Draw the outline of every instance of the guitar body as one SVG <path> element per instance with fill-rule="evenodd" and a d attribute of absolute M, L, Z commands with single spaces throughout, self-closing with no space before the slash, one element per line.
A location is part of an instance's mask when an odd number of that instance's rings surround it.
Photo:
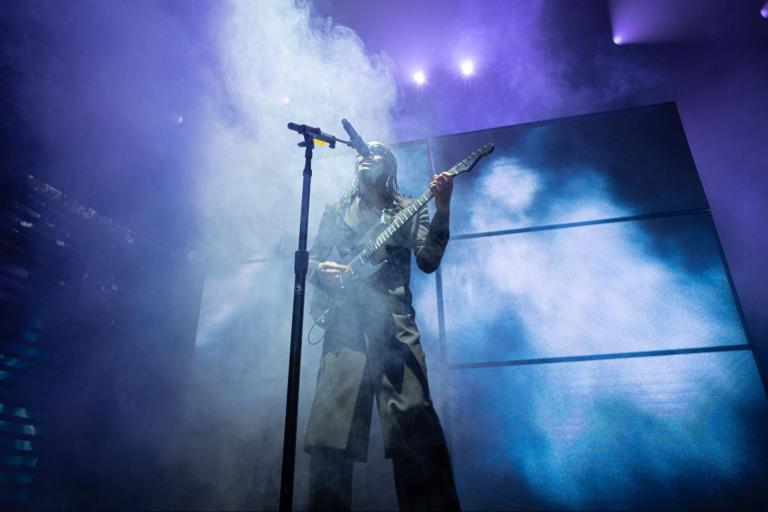
<path fill-rule="evenodd" d="M 329 256 L 328 260 L 348 265 L 348 270 L 341 274 L 335 285 L 316 285 L 310 305 L 310 313 L 318 326 L 325 329 L 332 324 L 349 301 L 359 296 L 358 292 L 377 274 L 386 263 L 384 247 L 397 231 L 433 197 L 432 192 L 428 189 L 411 204 L 397 213 L 388 225 L 377 224 L 367 232 L 349 253 L 355 256 L 344 261 L 338 260 L 338 254 Z M 471 170 L 480 158 L 493 152 L 493 144 L 488 143 L 478 148 L 446 172 L 454 176 Z"/>
<path fill-rule="evenodd" d="M 331 324 L 338 314 L 345 306 L 363 287 L 367 286 L 387 262 L 383 249 L 379 249 L 369 256 L 361 257 L 365 250 L 388 226 L 377 224 L 370 229 L 352 249 L 349 254 L 357 256 L 350 258 L 341 258 L 336 247 L 326 259 L 350 266 L 349 270 L 339 275 L 338 279 L 332 286 L 326 283 L 315 286 L 310 304 L 310 313 L 317 325 L 325 330 Z"/>

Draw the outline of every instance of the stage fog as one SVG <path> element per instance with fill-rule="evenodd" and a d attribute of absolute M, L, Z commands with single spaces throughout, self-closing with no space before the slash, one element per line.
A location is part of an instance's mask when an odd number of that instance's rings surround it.
<path fill-rule="evenodd" d="M 547 2 L 395 2 L 388 8 L 338 0 L 8 2 L 1 15 L 4 105 L 0 299 L 4 307 L 0 409 L 3 506 L 38 509 L 185 509 L 274 510 L 279 506 L 294 275 L 305 152 L 288 122 L 305 123 L 347 140 L 341 121 L 349 118 L 364 139 L 387 142 L 397 158 L 399 191 L 416 198 L 433 179 L 485 143 L 496 149 L 454 180 L 448 245 L 438 271 L 425 274 L 413 264 L 410 283 L 434 404 L 446 435 L 459 497 L 465 510 L 749 508 L 765 498 L 768 442 L 761 427 L 768 418 L 764 375 L 765 283 L 753 245 L 766 243 L 755 227 L 764 210 L 761 146 L 753 119 L 768 116 L 766 69 L 755 66 L 768 38 L 749 39 L 743 51 L 724 44 L 711 50 L 728 74 L 697 90 L 709 72 L 699 47 L 682 25 L 655 32 L 623 1 L 567 6 L 580 23 L 566 24 Z M 310 250 L 326 205 L 349 191 L 355 175 L 355 149 L 317 141 L 314 151 L 308 235 Z M 307 509 L 309 458 L 302 448 L 322 354 L 323 330 L 307 312 L 303 326 L 294 509 Z M 355 464 L 352 508 L 363 510 L 397 509 L 395 485 L 374 407 L 368 462 Z M 725 182 L 726 169 L 747 169 L 739 186 Z M 695 56 L 683 79 L 675 64 Z M 659 41 L 673 42 L 674 56 L 658 50 Z"/>

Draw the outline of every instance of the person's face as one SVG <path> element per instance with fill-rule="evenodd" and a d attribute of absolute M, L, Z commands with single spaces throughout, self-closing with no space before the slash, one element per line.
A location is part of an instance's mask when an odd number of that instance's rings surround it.
<path fill-rule="evenodd" d="M 356 160 L 356 167 L 361 183 L 368 187 L 382 184 L 386 181 L 387 171 L 385 161 L 382 155 L 372 153 L 365 157 L 359 155 Z"/>

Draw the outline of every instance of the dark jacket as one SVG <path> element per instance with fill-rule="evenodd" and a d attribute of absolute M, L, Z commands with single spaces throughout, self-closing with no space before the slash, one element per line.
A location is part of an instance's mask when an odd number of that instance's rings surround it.
<path fill-rule="evenodd" d="M 436 213 L 430 223 L 428 210 L 425 205 L 394 236 L 385 247 L 387 262 L 371 284 L 370 289 L 374 294 L 367 301 L 369 308 L 377 304 L 393 313 L 414 314 L 410 287 L 411 251 L 415 254 L 417 266 L 426 273 L 434 272 L 439 266 L 449 239 L 449 214 Z M 318 232 L 310 252 L 309 281 L 317 286 L 318 282 L 316 273 L 318 264 L 328 259 L 335 248 L 338 261 L 345 262 L 356 255 L 356 245 L 372 226 L 364 221 L 358 209 L 358 202 L 355 198 L 348 206 L 342 207 L 343 201 L 328 204 L 323 214 Z M 402 197 L 396 208 L 386 211 L 383 217 L 385 222 L 398 212 L 412 203 L 413 199 Z"/>

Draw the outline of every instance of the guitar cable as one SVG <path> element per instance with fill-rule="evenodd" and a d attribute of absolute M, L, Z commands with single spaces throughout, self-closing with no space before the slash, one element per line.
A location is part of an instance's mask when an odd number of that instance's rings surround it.
<path fill-rule="evenodd" d="M 323 342 L 325 337 L 325 333 L 328 331 L 325 329 L 323 334 L 320 338 L 312 342 L 311 335 L 314 329 L 319 325 L 317 321 L 313 319 L 312 325 L 308 331 L 307 336 L 307 343 L 310 345 L 317 345 Z M 337 311 L 335 315 L 330 322 L 325 322 L 326 325 L 330 325 L 338 319 L 339 312 Z M 330 307 L 323 315 L 324 316 L 330 311 Z"/>
<path fill-rule="evenodd" d="M 318 326 L 317 322 L 313 320 L 312 326 L 310 328 L 307 335 L 307 343 L 310 345 L 317 345 L 324 341 L 325 335 L 325 331 L 323 334 L 318 340 L 313 342 L 311 338 L 312 333 L 314 329 Z"/>

